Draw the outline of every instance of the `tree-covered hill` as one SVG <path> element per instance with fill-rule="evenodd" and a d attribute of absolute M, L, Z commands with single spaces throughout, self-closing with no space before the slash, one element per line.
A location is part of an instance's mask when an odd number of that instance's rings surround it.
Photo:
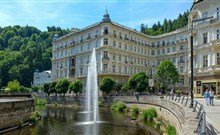
<path fill-rule="evenodd" d="M 21 85 L 26 86 L 30 86 L 33 78 L 33 74 L 36 69 L 39 69 L 39 71 L 50 70 L 51 68 L 52 45 L 51 43 L 53 38 L 56 33 L 61 36 L 69 32 L 68 28 L 67 30 L 62 29 L 59 27 L 51 26 L 53 27 L 47 27 L 47 31 L 42 31 L 32 26 L 27 26 L 21 27 L 23 26 L 15 25 L 17 26 L 0 27 L 0 86 L 6 86 L 8 82 L 17 79 Z"/>
<path fill-rule="evenodd" d="M 173 31 L 175 31 L 177 29 L 181 28 L 185 26 L 187 26 L 188 22 L 188 19 L 189 11 L 184 12 L 183 14 L 179 14 L 178 18 L 173 20 L 170 20 L 164 19 L 164 21 L 162 25 L 158 20 L 158 23 L 154 23 L 151 28 L 148 28 L 148 26 L 143 24 L 143 22 L 140 27 L 140 31 L 145 34 L 154 36 L 166 33 Z"/>

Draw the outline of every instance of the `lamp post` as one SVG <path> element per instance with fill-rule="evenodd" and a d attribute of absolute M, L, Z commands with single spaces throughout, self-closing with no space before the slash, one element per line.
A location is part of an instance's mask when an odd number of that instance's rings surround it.
<path fill-rule="evenodd" d="M 191 84 L 191 102 L 190 107 L 193 107 L 193 101 L 194 97 L 193 92 L 193 23 L 203 21 L 208 19 L 212 19 L 213 17 L 212 15 L 211 17 L 207 17 L 199 19 L 192 20 L 191 23 L 191 31 L 190 40 L 191 54 L 191 76 L 190 80 Z"/>

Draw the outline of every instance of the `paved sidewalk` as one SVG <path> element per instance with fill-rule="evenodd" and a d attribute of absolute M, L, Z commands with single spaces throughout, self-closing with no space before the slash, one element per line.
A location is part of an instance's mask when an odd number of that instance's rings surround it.
<path fill-rule="evenodd" d="M 195 98 L 195 100 L 199 102 L 204 105 L 204 106 L 206 113 L 206 118 L 208 131 L 208 135 L 220 135 L 220 99 L 214 99 L 214 106 L 207 106 L 205 102 L 205 99 L 203 98 Z"/>

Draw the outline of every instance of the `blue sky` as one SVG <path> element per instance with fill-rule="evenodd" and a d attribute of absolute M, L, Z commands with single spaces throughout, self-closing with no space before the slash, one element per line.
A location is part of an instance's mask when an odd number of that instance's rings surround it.
<path fill-rule="evenodd" d="M 3 27 L 10 25 L 19 25 L 23 26 L 28 25 L 34 26 L 42 30 L 46 30 L 46 26 L 59 26 L 62 28 L 70 28 L 74 27 L 79 28 L 83 28 L 87 26 L 100 21 L 107 7 L 109 13 L 112 21 L 116 22 L 129 27 L 139 30 L 140 24 L 142 23 L 146 24 L 150 27 L 154 23 L 159 22 L 157 21 L 163 22 L 164 18 L 171 19 L 177 18 L 177 16 L 185 11 L 190 9 L 193 0 L 0 0 L 0 26 Z"/>

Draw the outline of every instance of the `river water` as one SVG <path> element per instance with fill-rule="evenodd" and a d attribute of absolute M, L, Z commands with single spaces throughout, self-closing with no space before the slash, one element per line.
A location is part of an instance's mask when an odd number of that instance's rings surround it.
<path fill-rule="evenodd" d="M 155 129 L 151 127 L 145 126 L 139 122 L 131 121 L 131 116 L 111 110 L 108 108 L 102 107 L 99 111 L 100 119 L 103 123 L 94 124 L 90 125 L 86 125 L 76 124 L 82 122 L 83 118 L 85 114 L 81 113 L 80 112 L 85 109 L 79 107 L 77 108 L 68 108 L 56 107 L 58 108 L 50 107 L 46 107 L 44 108 L 37 108 L 36 110 L 40 112 L 42 114 L 42 118 L 34 125 L 33 126 L 29 126 L 6 133 L 3 135 L 159 135 L 159 133 Z"/>

